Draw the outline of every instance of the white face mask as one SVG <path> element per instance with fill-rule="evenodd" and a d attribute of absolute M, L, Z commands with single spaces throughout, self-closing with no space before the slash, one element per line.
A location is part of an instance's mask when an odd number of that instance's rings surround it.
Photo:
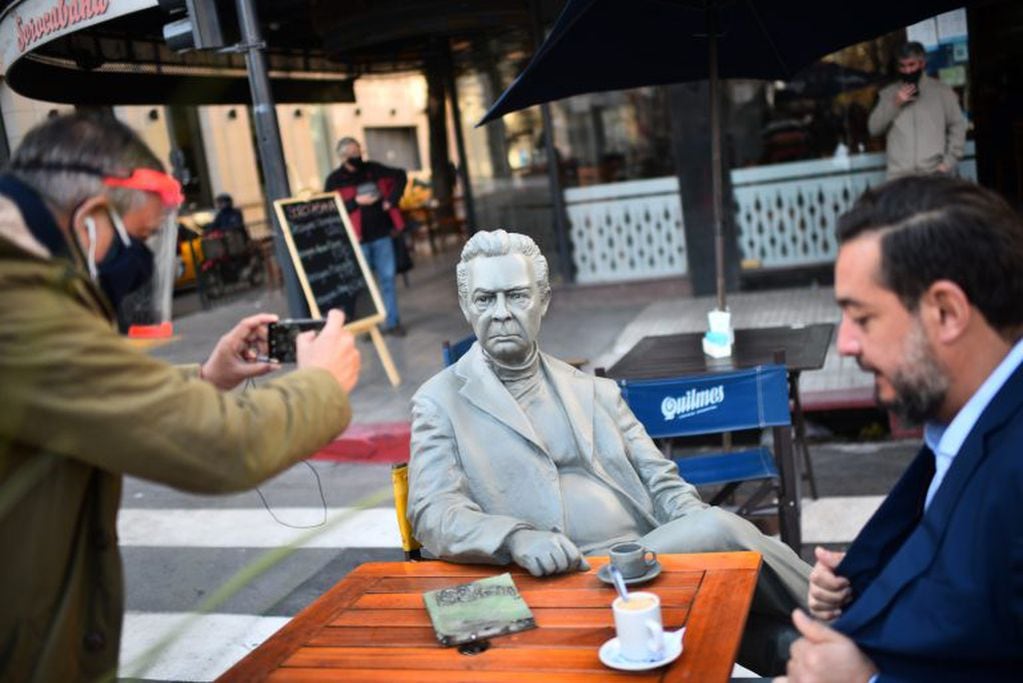
<path fill-rule="evenodd" d="M 91 277 L 94 281 L 98 281 L 98 269 L 96 259 L 97 231 L 95 220 L 90 214 L 83 219 L 86 228 L 88 239 L 88 244 L 84 250 L 86 252 L 88 269 Z M 106 209 L 113 225 L 122 243 L 126 247 L 130 246 L 131 242 L 121 217 L 113 207 L 108 206 Z"/>

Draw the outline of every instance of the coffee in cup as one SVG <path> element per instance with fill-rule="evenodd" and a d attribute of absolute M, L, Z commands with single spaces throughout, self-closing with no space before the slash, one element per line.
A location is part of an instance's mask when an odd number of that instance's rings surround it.
<path fill-rule="evenodd" d="M 631 592 L 626 600 L 620 597 L 615 599 L 612 605 L 620 655 L 625 659 L 638 662 L 654 661 L 662 659 L 665 653 L 664 636 L 659 596 L 646 592 Z"/>
<path fill-rule="evenodd" d="M 647 594 L 639 593 L 629 593 L 629 600 L 619 600 L 618 608 L 627 612 L 642 611 L 648 610 L 652 607 L 657 605 L 657 601 L 654 597 Z"/>
<path fill-rule="evenodd" d="M 617 568 L 625 579 L 635 578 L 645 574 L 656 565 L 657 559 L 656 552 L 644 547 L 639 542 L 629 541 L 614 545 L 609 550 L 610 563 Z"/>

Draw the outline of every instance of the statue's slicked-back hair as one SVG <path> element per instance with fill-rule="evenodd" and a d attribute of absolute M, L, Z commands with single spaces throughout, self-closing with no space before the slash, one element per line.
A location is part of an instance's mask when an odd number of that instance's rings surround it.
<path fill-rule="evenodd" d="M 880 233 L 881 261 L 878 276 L 881 284 L 896 294 L 908 310 L 915 311 L 924 292 L 937 280 L 950 280 L 958 285 L 991 326 L 1008 338 L 1023 324 L 1023 218 L 999 195 L 976 184 L 952 177 L 931 175 L 903 177 L 866 191 L 849 211 L 838 219 L 837 234 L 840 244 L 870 233 Z"/>
<path fill-rule="evenodd" d="M 130 127 L 108 113 L 77 112 L 48 119 L 29 131 L 11 157 L 8 172 L 32 187 L 60 212 L 69 212 L 89 197 L 105 193 L 120 212 L 127 212 L 143 201 L 146 193 L 139 190 L 106 187 L 101 180 L 103 175 L 126 177 L 135 169 L 141 168 L 163 171 L 165 166 Z"/>
<path fill-rule="evenodd" d="M 460 261 L 456 268 L 456 274 L 459 299 L 467 302 L 469 283 L 468 263 L 478 257 L 492 257 L 510 254 L 519 254 L 525 257 L 531 262 L 541 296 L 545 298 L 550 296 L 549 272 L 547 261 L 532 238 L 519 233 L 511 233 L 501 229 L 491 231 L 478 231 L 467 241 L 461 253 Z"/>

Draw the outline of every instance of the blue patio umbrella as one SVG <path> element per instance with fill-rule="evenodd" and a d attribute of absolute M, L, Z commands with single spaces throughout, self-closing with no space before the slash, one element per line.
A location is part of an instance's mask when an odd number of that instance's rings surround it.
<path fill-rule="evenodd" d="M 708 79 L 710 86 L 714 227 L 719 309 L 725 307 L 724 246 L 722 227 L 722 174 L 718 88 L 720 78 L 785 79 L 822 56 L 836 50 L 971 3 L 967 0 L 858 0 L 854 2 L 831 2 L 827 0 L 569 0 L 551 31 L 523 71 L 483 117 L 480 125 L 513 111 L 578 94 Z"/>

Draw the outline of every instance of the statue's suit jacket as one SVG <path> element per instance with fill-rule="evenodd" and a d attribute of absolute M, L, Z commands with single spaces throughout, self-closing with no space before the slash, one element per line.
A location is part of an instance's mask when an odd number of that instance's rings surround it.
<path fill-rule="evenodd" d="M 427 381 L 412 398 L 409 516 L 416 538 L 437 557 L 466 562 L 506 563 L 512 560 L 502 545 L 508 535 L 517 529 L 566 530 L 557 468 L 520 407 L 488 365 L 477 342 L 458 362 Z M 692 510 L 705 508 L 694 488 L 678 477 L 676 465 L 662 455 L 626 405 L 614 381 L 587 375 L 541 352 L 541 363 L 569 418 L 583 462 L 598 479 L 618 493 L 634 514 L 643 533 Z"/>
<path fill-rule="evenodd" d="M 880 681 L 1023 681 L 1023 368 L 1018 368 L 992 400 L 967 437 L 926 512 L 922 514 L 924 498 L 934 471 L 932 451 L 924 448 L 850 548 L 837 572 L 849 578 L 855 598 L 834 625 L 853 639 L 881 669 Z"/>

